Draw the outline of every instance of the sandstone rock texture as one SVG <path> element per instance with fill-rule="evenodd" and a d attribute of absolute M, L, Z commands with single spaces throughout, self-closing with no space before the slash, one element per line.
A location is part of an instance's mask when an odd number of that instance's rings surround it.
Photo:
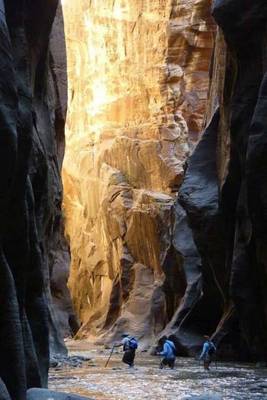
<path fill-rule="evenodd" d="M 58 350 L 62 345 L 58 338 L 51 301 L 50 280 L 54 258 L 52 243 L 59 235 L 62 189 L 60 172 L 64 143 L 64 125 L 66 109 L 66 70 L 61 68 L 64 63 L 64 56 L 49 50 L 49 38 L 58 4 L 52 0 L 48 3 L 42 0 L 20 2 L 13 0 L 4 1 L 0 0 L 0 145 L 0 180 L 1 184 L 0 205 L 0 362 L 0 394 L 2 399 L 25 400 L 27 387 L 46 386 L 49 356 L 49 326 L 54 345 Z M 64 39 L 62 19 L 59 9 L 58 17 L 61 21 L 61 39 Z"/>
<path fill-rule="evenodd" d="M 135 1 L 113 0 L 72 1 L 64 0 L 63 5 L 67 48 L 69 103 L 66 134 L 68 143 L 63 169 L 64 187 L 64 210 L 66 221 L 66 231 L 70 244 L 72 258 L 69 284 L 75 308 L 81 323 L 80 336 L 113 338 L 125 330 L 149 340 L 158 335 L 172 317 L 186 290 L 186 277 L 181 265 L 182 258 L 172 243 L 172 230 L 176 195 L 183 179 L 185 162 L 201 131 L 209 84 L 209 65 L 213 47 L 214 23 L 210 14 L 211 0 L 171 1 L 167 0 Z"/>
<path fill-rule="evenodd" d="M 263 361 L 267 359 L 267 345 L 266 334 L 267 330 L 266 271 L 267 260 L 266 255 L 266 95 L 267 86 L 266 63 L 266 41 L 267 5 L 265 1 L 242 2 L 235 0 L 215 0 L 213 6 L 213 15 L 219 26 L 215 47 L 208 113 L 210 121 L 202 138 L 190 160 L 185 179 L 179 194 L 180 202 L 187 212 L 188 220 L 200 258 L 199 297 L 195 293 L 195 304 L 182 328 L 176 327 L 175 336 L 182 343 L 181 332 L 184 328 L 194 337 L 206 333 L 213 333 L 221 352 L 226 356 Z"/>
<path fill-rule="evenodd" d="M 52 156 L 48 161 L 50 176 L 47 186 L 47 190 L 50 196 L 48 204 L 51 207 L 48 215 L 44 215 L 47 228 L 45 234 L 47 259 L 47 271 L 49 272 L 47 282 L 48 293 L 52 319 L 50 326 L 50 350 L 55 353 L 63 351 L 62 345 L 59 344 L 63 336 L 68 336 L 75 333 L 78 328 L 78 323 L 73 309 L 69 291 L 67 287 L 67 283 L 69 275 L 70 259 L 69 245 L 65 237 L 64 228 L 64 221 L 61 210 L 63 191 L 61 179 L 61 172 L 63 159 L 65 151 L 65 124 L 68 98 L 67 95 L 67 74 L 66 51 L 63 16 L 62 11 L 61 4 L 59 4 L 52 28 L 49 40 L 49 59 L 48 82 L 48 100 L 53 123 L 55 128 L 55 137 L 51 137 L 46 140 L 50 147 L 48 150 L 50 152 L 53 145 Z"/>

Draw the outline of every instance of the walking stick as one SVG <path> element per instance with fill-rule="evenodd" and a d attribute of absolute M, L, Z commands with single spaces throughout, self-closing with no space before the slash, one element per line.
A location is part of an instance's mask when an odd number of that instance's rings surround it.
<path fill-rule="evenodd" d="M 105 369 L 107 367 L 113 353 L 115 346 L 114 344 L 111 351 L 111 352 L 107 361 L 105 365 Z"/>

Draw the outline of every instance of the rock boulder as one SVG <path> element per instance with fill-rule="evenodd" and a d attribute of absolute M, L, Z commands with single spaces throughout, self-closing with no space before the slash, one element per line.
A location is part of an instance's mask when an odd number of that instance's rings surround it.
<path fill-rule="evenodd" d="M 94 400 L 91 398 L 68 393 L 57 392 L 44 389 L 37 389 L 33 388 L 27 391 L 27 400 Z"/>

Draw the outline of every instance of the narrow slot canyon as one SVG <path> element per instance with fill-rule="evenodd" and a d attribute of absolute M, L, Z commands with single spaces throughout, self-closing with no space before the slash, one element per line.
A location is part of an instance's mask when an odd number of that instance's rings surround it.
<path fill-rule="evenodd" d="M 82 325 L 77 337 L 90 337 L 105 341 L 117 339 L 121 333 L 130 331 L 148 345 L 152 343 L 171 320 L 183 297 L 186 287 L 181 250 L 174 242 L 175 205 L 184 174 L 185 162 L 201 135 L 209 85 L 209 68 L 216 28 L 210 14 L 210 2 L 184 2 L 181 6 L 169 1 L 135 2 L 116 1 L 90 2 L 78 1 L 74 3 L 66 0 L 63 4 L 67 51 L 69 104 L 66 131 L 66 152 L 63 166 L 64 198 L 63 208 L 66 222 L 66 233 L 70 243 L 71 263 L 69 285 L 76 312 Z"/>
<path fill-rule="evenodd" d="M 238 0 L 27 0 L 0 0 L 0 177 L 2 190 L 0 196 L 0 400 L 152 400 L 263 400 L 267 398 L 267 256 L 265 250 L 267 241 L 266 154 L 266 51 L 267 5 L 264 0 L 243 3 Z M 138 340 L 135 367 L 127 369 L 121 362 L 122 350 L 113 347 L 126 333 Z M 176 364 L 174 369 L 158 369 L 165 336 L 175 346 Z M 217 348 L 210 370 L 205 370 L 199 357 L 207 334 Z"/>

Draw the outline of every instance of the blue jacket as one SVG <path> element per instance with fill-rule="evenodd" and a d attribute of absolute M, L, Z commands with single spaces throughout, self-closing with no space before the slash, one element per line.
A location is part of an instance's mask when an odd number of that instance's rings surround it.
<path fill-rule="evenodd" d="M 163 351 L 159 354 L 165 357 L 164 358 L 170 359 L 174 359 L 176 357 L 175 354 L 175 346 L 173 342 L 169 340 L 166 340 L 164 344 Z"/>
<path fill-rule="evenodd" d="M 212 341 L 206 341 L 205 343 L 204 341 L 202 352 L 200 356 L 200 359 L 202 359 L 208 355 L 210 349 L 213 348 L 215 352 L 216 350 L 216 348 Z"/>

